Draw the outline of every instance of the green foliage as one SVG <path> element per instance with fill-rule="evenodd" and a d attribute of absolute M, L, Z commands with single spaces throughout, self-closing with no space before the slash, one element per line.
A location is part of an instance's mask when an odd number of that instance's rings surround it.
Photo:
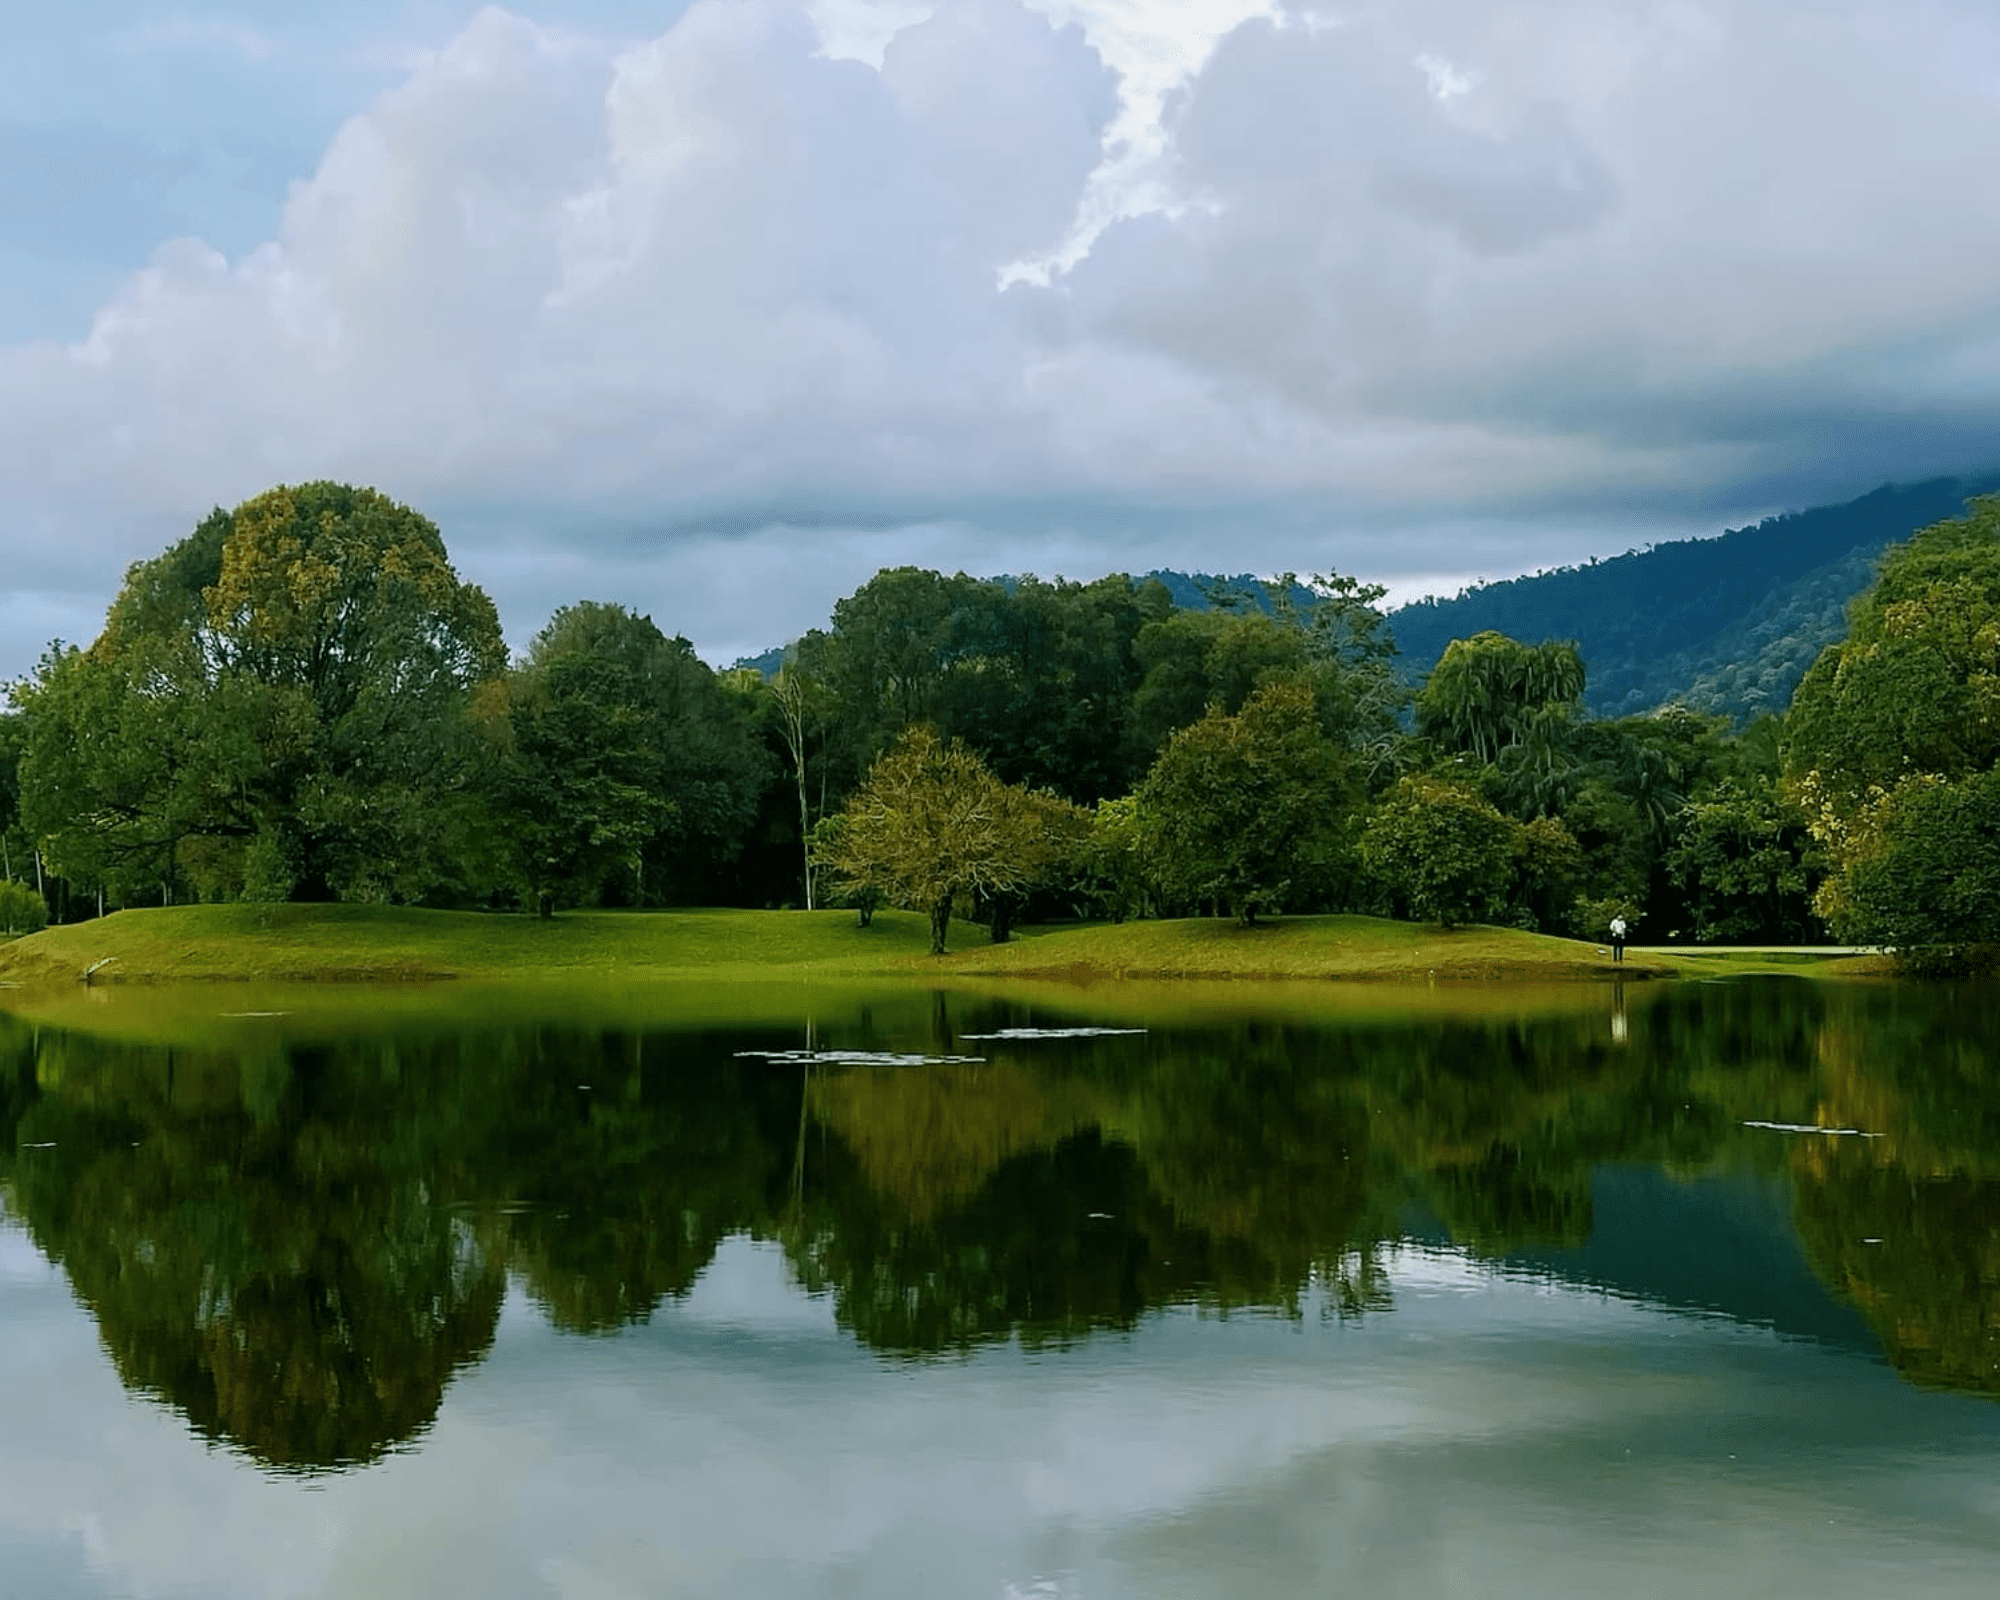
<path fill-rule="evenodd" d="M 1603 942 L 1611 938 L 1610 925 L 1615 920 L 1622 920 L 1626 926 L 1628 940 L 1636 935 L 1642 921 L 1641 907 L 1633 898 L 1615 895 L 1580 896 L 1572 907 L 1570 918 L 1571 931 L 1576 938 Z"/>
<path fill-rule="evenodd" d="M 474 747 L 465 713 L 471 689 L 499 671 L 505 655 L 492 602 L 454 574 L 435 526 L 371 490 L 318 483 L 269 491 L 230 512 L 216 511 L 179 545 L 130 571 L 99 639 L 87 652 L 55 650 L 16 695 L 29 721 L 21 778 L 23 816 L 59 870 L 120 892 L 183 874 L 209 895 L 244 892 L 250 844 L 256 891 L 304 899 L 427 895 L 455 875 L 451 796 L 465 790 Z"/>
<path fill-rule="evenodd" d="M 1091 815 L 1089 832 L 1080 862 L 1082 887 L 1116 924 L 1144 910 L 1148 877 L 1146 858 L 1149 825 L 1135 797 L 1101 800 Z"/>
<path fill-rule="evenodd" d="M 1308 684 L 1322 731 L 1339 745 L 1363 755 L 1370 769 L 1386 764 L 1408 696 L 1391 666 L 1396 647 L 1378 605 L 1385 590 L 1329 571 L 1302 583 L 1293 573 L 1282 574 L 1269 588 L 1269 611 L 1243 604 L 1174 613 L 1142 628 L 1132 648 L 1144 675 L 1133 695 L 1130 736 L 1134 749 L 1152 758 L 1171 734 L 1212 709 L 1236 713 L 1260 686 L 1283 677 Z"/>
<path fill-rule="evenodd" d="M 35 933 L 45 927 L 48 921 L 48 911 L 41 895 L 25 885 L 11 880 L 0 880 L 0 932 L 10 935 Z"/>
<path fill-rule="evenodd" d="M 1307 684 L 1295 679 L 1272 682 L 1257 690 L 1234 716 L 1217 709 L 1172 736 L 1137 793 L 1146 858 L 1165 897 L 1182 905 L 1221 904 L 1246 923 L 1260 910 L 1280 908 L 1293 898 L 1311 901 L 1327 894 L 1342 867 L 1344 836 L 1354 802 L 1349 762 L 1320 729 L 1312 692 Z"/>
<path fill-rule="evenodd" d="M 547 917 L 560 900 L 590 899 L 613 870 L 635 871 L 643 847 L 673 816 L 672 804 L 660 794 L 661 762 L 636 701 L 639 686 L 631 669 L 617 660 L 576 653 L 547 656 L 508 680 L 498 696 L 489 696 L 487 726 L 495 747 L 489 782 L 498 812 L 506 818 L 503 846 L 508 868 L 530 904 Z"/>
<path fill-rule="evenodd" d="M 1828 850 L 1832 869 L 1815 906 L 1849 940 L 1952 947 L 1983 940 L 1980 907 L 1955 885 L 1960 870 L 1973 885 L 1983 883 L 1979 851 L 1987 837 L 1990 776 L 2000 764 L 2000 498 L 1974 501 L 1966 517 L 1929 527 L 1883 557 L 1876 587 L 1856 605 L 1848 638 L 1824 653 L 1803 681 L 1787 722 L 1787 790 L 1804 809 L 1816 839 Z"/>
<path fill-rule="evenodd" d="M 1814 877 L 1805 815 L 1785 800 L 1769 776 L 1727 780 L 1686 809 L 1676 840 L 1665 856 L 1666 872 L 1685 895 L 1694 937 L 1706 942 L 1787 944 L 1810 941 L 1817 928 L 1809 904 Z"/>
<path fill-rule="evenodd" d="M 1586 672 L 1576 645 L 1557 641 L 1530 646 L 1490 630 L 1448 645 L 1415 701 L 1417 731 L 1448 752 L 1463 753 L 1483 764 L 1498 761 L 1503 751 L 1528 741 L 1532 729 L 1543 728 L 1545 738 L 1559 720 L 1580 712 Z"/>
<path fill-rule="evenodd" d="M 814 865 L 811 848 L 814 814 L 811 778 L 815 776 L 812 759 L 816 745 L 820 752 L 818 776 L 824 784 L 825 747 L 832 700 L 823 676 L 808 665 L 795 647 L 768 682 L 769 706 L 792 773 L 797 805 L 804 904 L 809 911 L 816 905 Z M 865 926 L 874 906 L 862 907 L 862 919 Z"/>
<path fill-rule="evenodd" d="M 1517 837 L 1517 886 L 1514 898 L 1515 909 L 1534 930 L 1550 933 L 1568 931 L 1571 909 L 1586 880 L 1586 863 L 1581 846 L 1559 818 L 1540 815 L 1522 826 Z"/>
<path fill-rule="evenodd" d="M 1303 664 L 1302 641 L 1297 632 L 1262 611 L 1180 611 L 1148 624 L 1134 641 L 1134 654 L 1144 674 L 1133 696 L 1131 736 L 1136 750 L 1156 755 L 1175 731 L 1193 724 L 1211 708 L 1233 715 L 1270 674 L 1295 674 Z"/>
<path fill-rule="evenodd" d="M 1370 875 L 1404 917 L 1448 927 L 1497 919 L 1505 914 L 1515 876 L 1518 828 L 1492 805 L 1467 788 L 1429 776 L 1415 775 L 1400 779 L 1369 820 L 1361 840 L 1361 857 Z M 1544 858 L 1555 852 L 1556 840 L 1542 841 Z"/>
<path fill-rule="evenodd" d="M 532 642 L 515 690 L 530 706 L 565 707 L 558 729 L 541 710 L 542 760 L 567 764 L 570 804 L 595 817 L 589 828 L 601 848 L 630 863 L 630 897 L 641 903 L 696 896 L 712 889 L 722 868 L 736 857 L 773 769 L 744 703 L 721 684 L 684 637 L 667 638 L 651 619 L 615 604 L 586 602 L 560 608 Z M 568 887 L 569 898 L 589 898 L 602 875 L 585 869 Z"/>
<path fill-rule="evenodd" d="M 1894 947 L 1928 969 L 1945 970 L 1971 965 L 1991 965 L 2000 945 L 2000 769 L 1989 769 L 1954 783 L 1926 775 L 1905 779 L 1871 808 L 1865 842 L 1851 837 L 1847 858 L 1843 926 L 1852 940 Z"/>
<path fill-rule="evenodd" d="M 866 782 L 846 805 L 838 826 L 827 830 L 815 843 L 820 860 L 840 877 L 857 886 L 873 885 L 903 907 L 925 911 L 931 919 L 933 953 L 942 955 L 954 903 L 963 896 L 1017 893 L 1039 882 L 1079 849 L 1086 824 L 1083 812 L 1059 798 L 1001 782 L 959 741 L 944 742 L 929 726 L 917 726 L 873 764 Z"/>

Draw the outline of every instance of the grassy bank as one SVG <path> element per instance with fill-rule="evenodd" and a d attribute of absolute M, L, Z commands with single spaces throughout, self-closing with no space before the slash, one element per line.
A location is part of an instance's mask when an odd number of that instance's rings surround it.
<path fill-rule="evenodd" d="M 1360 917 L 1292 917 L 1250 927 L 1206 919 L 1032 930 L 1008 945 L 986 945 L 978 928 L 960 923 L 953 954 L 930 957 L 923 917 L 884 911 L 864 930 L 851 912 L 678 911 L 659 913 L 577 912 L 550 919 L 370 906 L 230 905 L 132 910 L 43 932 L 0 948 L 0 980 L 18 984 L 75 983 L 94 967 L 93 984 L 198 980 L 380 982 L 448 979 L 764 983 L 781 976 L 814 981 L 869 977 L 1036 978 L 1078 981 L 1202 978 L 1554 981 L 1611 976 L 1609 954 L 1588 943 L 1492 928 L 1440 929 Z M 1845 971 L 1859 964 L 1808 952 L 1629 952 L 1623 973 L 1631 979 L 1757 971 Z"/>
<path fill-rule="evenodd" d="M 93 982 L 204 980 L 416 981 L 457 978 L 528 979 L 597 976 L 746 981 L 781 971 L 812 975 L 874 974 L 923 955 L 929 941 L 924 918 L 884 913 L 869 930 L 859 928 L 852 913 L 694 911 L 654 914 L 578 912 L 551 919 L 359 905 L 223 905 L 127 910 L 99 920 L 51 928 L 0 950 L 0 978 L 22 983 L 77 978 L 99 962 Z"/>

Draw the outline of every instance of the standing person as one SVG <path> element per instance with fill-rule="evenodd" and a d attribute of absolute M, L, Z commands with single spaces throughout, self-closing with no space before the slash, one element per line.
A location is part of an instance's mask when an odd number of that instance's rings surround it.
<path fill-rule="evenodd" d="M 1622 963 L 1624 946 L 1627 934 L 1627 925 L 1622 915 L 1615 915 L 1609 925 L 1609 929 L 1613 952 L 1614 963 Z"/>

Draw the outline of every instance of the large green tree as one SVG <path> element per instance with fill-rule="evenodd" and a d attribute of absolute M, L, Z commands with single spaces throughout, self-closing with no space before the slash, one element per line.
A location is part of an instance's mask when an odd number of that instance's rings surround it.
<path fill-rule="evenodd" d="M 589 900 L 614 870 L 632 871 L 645 844 L 672 814 L 671 804 L 660 794 L 660 763 L 633 701 L 631 677 L 613 662 L 569 653 L 514 675 L 481 706 L 494 748 L 489 777 L 507 869 L 529 903 L 546 919 L 560 901 Z"/>
<path fill-rule="evenodd" d="M 1247 924 L 1261 911 L 1323 897 L 1335 886 L 1355 799 L 1350 760 L 1321 732 L 1310 684 L 1295 678 L 1275 681 L 1256 691 L 1233 716 L 1216 709 L 1172 736 L 1137 793 L 1152 872 L 1168 898 L 1184 904 L 1221 904 Z"/>
<path fill-rule="evenodd" d="M 727 690 L 684 637 L 667 637 L 651 618 L 613 603 L 583 602 L 560 608 L 532 642 L 518 677 L 546 688 L 560 679 L 561 695 L 587 698 L 606 723 L 607 753 L 614 744 L 631 746 L 632 756 L 622 758 L 623 781 L 648 789 L 658 804 L 649 809 L 650 823 L 627 854 L 637 870 L 631 881 L 636 899 L 686 899 L 718 888 L 721 871 L 737 856 L 773 770 L 743 699 Z M 588 765 L 592 757 L 583 743 L 574 743 L 575 760 Z"/>
<path fill-rule="evenodd" d="M 1817 874 L 1804 814 L 1784 800 L 1773 777 L 1751 774 L 1729 779 L 1686 808 L 1675 842 L 1665 857 L 1666 870 L 1683 893 L 1692 934 L 1701 941 L 1799 943 L 1819 931 L 1810 911 L 1810 891 Z"/>
<path fill-rule="evenodd" d="M 1416 699 L 1417 730 L 1449 751 L 1466 753 L 1481 763 L 1495 763 L 1507 748 L 1525 742 L 1550 713 L 1580 713 L 1585 683 L 1585 669 L 1575 643 L 1557 640 L 1530 646 L 1490 630 L 1449 644 Z"/>
<path fill-rule="evenodd" d="M 1396 912 L 1412 919 L 1448 927 L 1498 918 L 1506 912 L 1516 875 L 1516 859 L 1521 846 L 1519 826 L 1470 789 L 1429 776 L 1413 775 L 1400 780 L 1371 817 L 1361 842 L 1362 857 L 1371 875 L 1390 896 Z"/>
<path fill-rule="evenodd" d="M 1991 776 L 2000 765 L 2000 497 L 1972 501 L 1965 517 L 1928 527 L 1884 555 L 1875 587 L 1854 606 L 1848 638 L 1823 652 L 1801 684 L 1786 722 L 1786 779 L 1833 868 L 1816 897 L 1816 907 L 1847 938 L 1940 950 L 2000 941 L 2000 921 L 1957 893 L 1957 862 L 1974 871 L 1992 845 Z"/>
<path fill-rule="evenodd" d="M 144 879 L 185 877 L 206 893 L 309 900 L 341 895 L 420 897 L 454 881 L 459 812 L 477 749 L 465 710 L 474 687 L 501 670 L 506 655 L 491 600 L 455 574 L 434 523 L 372 490 L 314 482 L 271 490 L 230 511 L 217 510 L 164 555 L 131 568 L 99 639 L 86 651 L 54 651 L 20 697 L 30 725 L 21 773 L 23 818 L 61 871 L 125 889 Z"/>

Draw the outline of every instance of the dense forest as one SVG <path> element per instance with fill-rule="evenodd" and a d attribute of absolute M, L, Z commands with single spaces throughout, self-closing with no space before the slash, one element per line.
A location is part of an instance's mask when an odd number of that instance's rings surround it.
<path fill-rule="evenodd" d="M 495 909 L 688 904 L 902 906 L 927 912 L 940 950 L 954 916 L 970 914 L 1001 939 L 1016 920 L 1362 910 L 1446 925 L 1479 921 L 1599 939 L 1616 916 L 1645 938 L 1797 942 L 1825 935 L 1954 951 L 2000 940 L 1992 905 L 1963 897 L 1954 863 L 1998 832 L 1999 500 L 1891 550 L 1847 640 L 1818 655 L 1793 712 L 1749 724 L 1679 705 L 1635 715 L 1591 714 L 1587 648 L 1484 629 L 1449 641 L 1413 688 L 1376 587 L 1333 573 L 1235 592 L 1212 584 L 1195 610 L 1157 579 L 979 579 L 906 567 L 879 572 L 787 651 L 774 672 L 715 672 L 645 615 L 601 600 L 563 606 L 520 658 L 509 661 L 490 600 L 454 572 L 435 524 L 369 490 L 324 483 L 276 489 L 206 519 L 185 541 L 131 570 L 92 646 L 52 648 L 0 724 L 0 918 L 13 927 L 177 900 L 355 900 Z"/>
<path fill-rule="evenodd" d="M 1785 708 L 1812 661 L 1845 633 L 1847 607 L 1870 585 L 1880 552 L 1922 526 L 1961 514 L 1968 499 L 2000 491 L 2000 474 L 1883 486 L 1850 502 L 1789 513 L 1714 537 L 1671 542 L 1578 566 L 1474 585 L 1449 598 L 1430 597 L 1390 610 L 1387 623 L 1399 647 L 1398 671 L 1412 687 L 1418 687 L 1452 640 L 1491 630 L 1527 641 L 1572 639 L 1591 668 L 1585 704 L 1596 715 L 1621 716 L 1674 704 L 1725 715 L 1738 726 Z M 1220 603 L 1274 608 L 1279 591 L 1256 577 L 1154 570 L 1142 577 L 1163 584 L 1176 607 L 1200 610 Z M 770 675 L 782 664 L 787 646 L 738 662 Z M 1296 586 L 1287 598 L 1296 606 L 1310 598 Z"/>

